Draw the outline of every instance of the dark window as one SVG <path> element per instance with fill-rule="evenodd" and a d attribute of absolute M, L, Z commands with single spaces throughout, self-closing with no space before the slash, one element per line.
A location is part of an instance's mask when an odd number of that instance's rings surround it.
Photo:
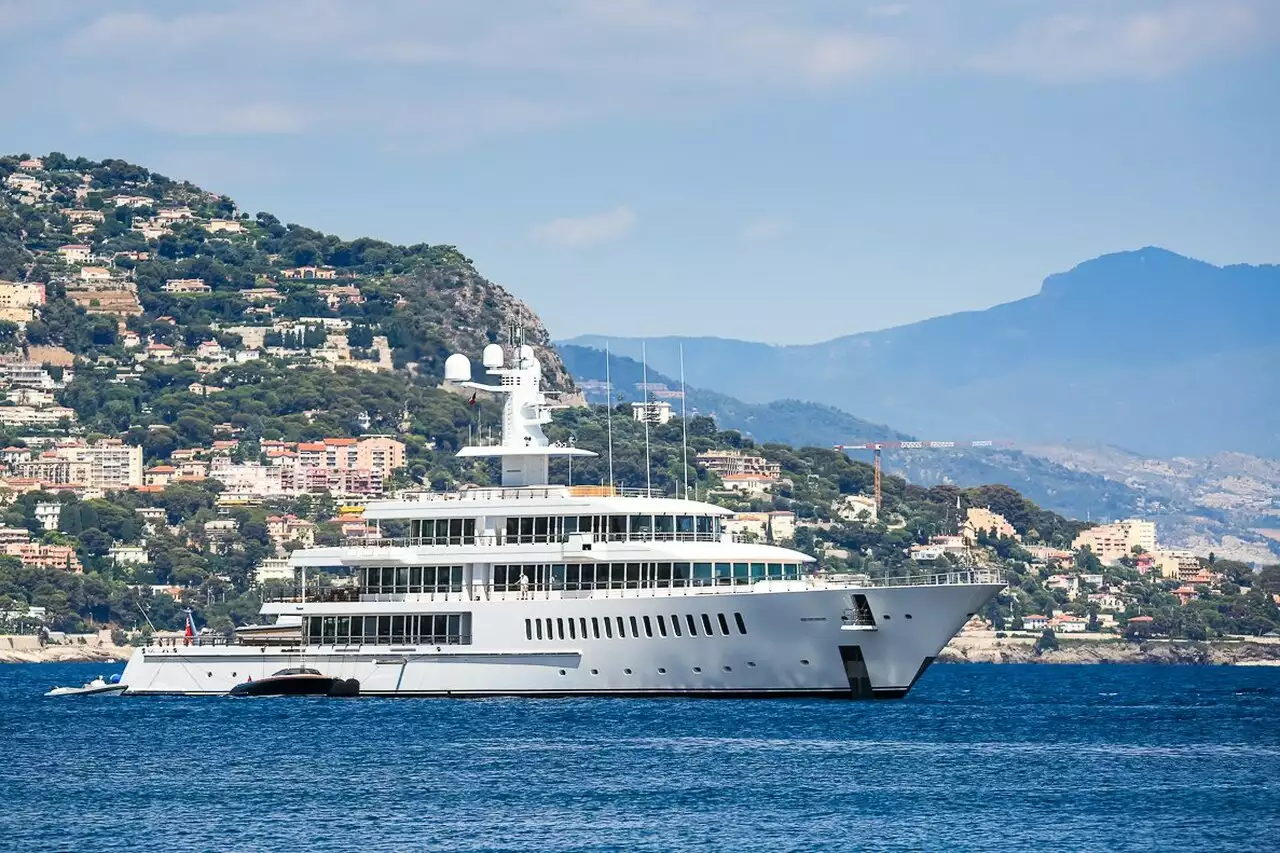
<path fill-rule="evenodd" d="M 592 630 L 592 634 L 595 639 L 599 639 L 600 637 L 599 621 L 597 617 L 591 617 Z"/>
<path fill-rule="evenodd" d="M 672 628 L 676 637 L 681 637 L 682 635 L 681 621 L 678 615 L 672 615 Z"/>
<path fill-rule="evenodd" d="M 631 632 L 631 636 L 637 638 L 640 636 L 637 620 L 638 619 L 634 616 L 629 617 Z"/>
<path fill-rule="evenodd" d="M 546 627 L 546 631 L 547 639 L 551 640 L 555 638 L 553 631 L 553 622 L 551 618 L 545 618 Z"/>
<path fill-rule="evenodd" d="M 528 640 L 532 640 L 532 629 L 531 620 L 525 618 L 526 638 Z"/>
<path fill-rule="evenodd" d="M 725 614 L 718 612 L 717 617 L 719 626 L 722 634 L 726 636 L 729 634 L 729 630 Z"/>
<path fill-rule="evenodd" d="M 569 639 L 575 640 L 576 638 L 575 622 L 573 618 L 568 618 L 568 627 Z"/>
<path fill-rule="evenodd" d="M 543 640 L 543 629 L 541 620 L 534 620 L 536 624 L 536 635 L 538 640 Z"/>
<path fill-rule="evenodd" d="M 707 636 L 713 635 L 714 633 L 709 615 L 704 612 L 701 616 L 702 622 Z"/>
<path fill-rule="evenodd" d="M 606 638 L 611 639 L 613 638 L 612 622 L 608 617 L 604 617 L 603 621 L 604 625 L 605 633 Z"/>
<path fill-rule="evenodd" d="M 558 639 L 562 640 L 565 639 L 565 634 L 564 621 L 561 617 L 556 619 L 557 635 Z"/>
<path fill-rule="evenodd" d="M 581 617 L 580 620 L 581 636 L 583 640 L 587 639 L 588 635 L 587 623 L 585 617 Z"/>
<path fill-rule="evenodd" d="M 686 614 L 686 622 L 690 636 L 696 637 L 698 635 L 697 628 L 693 614 Z"/>
<path fill-rule="evenodd" d="M 666 622 L 664 616 L 658 614 L 657 619 L 658 629 L 661 636 L 666 638 L 667 632 Z"/>
<path fill-rule="evenodd" d="M 734 612 L 734 617 L 736 624 L 739 633 L 745 635 L 747 632 L 744 620 L 740 612 Z"/>
<path fill-rule="evenodd" d="M 653 630 L 650 616 L 646 615 L 642 617 L 645 631 L 645 636 L 650 638 L 653 637 Z"/>
<path fill-rule="evenodd" d="M 616 617 L 618 636 L 622 639 L 627 637 L 624 618 L 620 616 Z"/>

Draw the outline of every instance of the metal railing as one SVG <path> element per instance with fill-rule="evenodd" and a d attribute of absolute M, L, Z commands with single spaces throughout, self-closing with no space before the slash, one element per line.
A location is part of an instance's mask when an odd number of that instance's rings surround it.
<path fill-rule="evenodd" d="M 938 573 L 917 574 L 893 576 L 879 576 L 863 574 L 822 574 L 813 576 L 816 583 L 828 586 L 851 587 L 929 586 L 1006 584 L 1004 573 L 997 569 L 970 568 Z"/>
<path fill-rule="evenodd" d="M 492 535 L 478 534 L 471 536 L 424 537 L 356 537 L 345 541 L 344 547 L 452 547 L 467 546 L 490 547 L 527 544 L 569 544 L 571 536 L 583 537 L 582 541 L 589 544 L 613 542 L 668 542 L 751 543 L 751 538 L 744 534 L 685 531 L 648 531 L 632 533 L 580 533 L 559 535 L 543 534 L 508 534 L 504 532 Z"/>
<path fill-rule="evenodd" d="M 409 502 L 482 501 L 506 501 L 539 500 L 572 497 L 633 497 L 652 498 L 671 497 L 661 488 L 584 485 L 575 486 L 561 485 L 546 485 L 542 486 L 503 487 L 471 487 L 449 492 L 424 491 L 403 493 L 398 499 Z"/>

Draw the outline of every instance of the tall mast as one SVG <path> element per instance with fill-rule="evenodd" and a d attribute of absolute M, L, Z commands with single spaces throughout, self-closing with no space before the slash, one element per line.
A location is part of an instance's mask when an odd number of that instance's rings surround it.
<path fill-rule="evenodd" d="M 645 457 L 646 491 L 651 491 L 650 427 L 649 420 L 649 391 L 647 379 L 647 357 L 646 344 L 642 341 L 642 383 L 644 391 L 643 411 L 645 446 Z"/>
<path fill-rule="evenodd" d="M 688 424 L 686 410 L 686 395 L 683 345 L 681 341 L 680 347 L 681 418 L 682 422 L 682 445 L 683 479 L 685 498 L 688 499 L 689 489 L 688 446 Z"/>
<path fill-rule="evenodd" d="M 608 479 L 610 487 L 615 485 L 614 473 L 612 421 L 612 394 L 610 370 L 610 358 L 609 343 L 606 341 L 605 360 L 606 384 L 606 402 L 608 445 Z"/>

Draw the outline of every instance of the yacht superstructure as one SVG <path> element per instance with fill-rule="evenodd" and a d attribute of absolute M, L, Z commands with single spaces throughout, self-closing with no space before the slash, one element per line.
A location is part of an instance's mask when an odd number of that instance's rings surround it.
<path fill-rule="evenodd" d="M 446 382 L 504 397 L 501 443 L 465 447 L 458 455 L 500 459 L 502 486 L 415 494 L 367 505 L 365 519 L 378 525 L 379 535 L 338 547 L 296 550 L 290 558 L 299 571 L 341 568 L 353 574 L 355 585 L 262 606 L 277 624 L 244 633 L 238 641 L 145 647 L 136 650 L 122 678 L 130 693 L 223 694 L 246 679 L 262 679 L 289 667 L 306 667 L 337 679 L 356 679 L 361 695 L 520 696 L 617 695 L 899 697 L 906 693 L 953 634 L 1003 587 L 998 572 L 969 569 L 907 579 L 836 578 L 812 574 L 810 556 L 790 549 L 736 540 L 720 526 L 729 511 L 709 503 L 614 487 L 549 484 L 548 461 L 553 456 L 595 455 L 581 448 L 550 444 L 541 430 L 553 409 L 541 388 L 542 368 L 531 347 L 519 343 L 508 367 L 502 346 L 487 346 L 482 360 L 494 386 L 472 382 L 470 360 L 456 354 L 446 361 Z"/>

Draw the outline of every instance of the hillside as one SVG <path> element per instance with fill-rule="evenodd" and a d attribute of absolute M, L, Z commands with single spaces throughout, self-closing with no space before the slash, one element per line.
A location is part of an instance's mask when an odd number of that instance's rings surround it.
<path fill-rule="evenodd" d="M 944 316 L 901 327 L 802 346 L 776 346 L 717 338 L 648 339 L 649 364 L 669 375 L 676 369 L 678 346 L 683 342 L 688 381 L 753 403 L 789 397 L 820 401 L 919 435 L 943 438 L 995 438 L 1027 443 L 1098 442 L 1126 447 L 1148 456 L 1206 455 L 1229 450 L 1270 457 L 1280 456 L 1280 347 L 1273 328 L 1280 313 L 1280 267 L 1238 265 L 1221 268 L 1153 247 L 1099 257 L 1045 280 L 1039 294 L 988 309 Z M 637 358 L 641 341 L 610 339 L 615 352 Z M 602 348 L 605 338 L 585 335 L 567 342 Z"/>
<path fill-rule="evenodd" d="M 1082 453 L 1057 453 L 1046 447 L 1015 449 L 1001 447 L 963 451 L 883 451 L 884 469 L 923 486 L 950 484 L 969 487 L 992 483 L 1007 484 L 1045 508 L 1072 518 L 1108 519 L 1141 516 L 1156 520 L 1167 543 L 1249 562 L 1268 562 L 1280 553 L 1280 545 L 1257 531 L 1280 527 L 1276 509 L 1280 483 L 1274 464 L 1235 454 L 1224 454 L 1215 461 L 1182 459 L 1165 462 L 1124 454 L 1129 466 L 1091 464 L 1092 457 Z M 688 387 L 688 412 L 712 416 L 721 428 L 739 430 L 760 442 L 825 447 L 844 442 L 916 438 L 882 425 L 867 422 L 833 407 L 789 399 L 762 404 L 745 403 L 723 393 Z M 558 344 L 565 365 L 593 404 L 606 401 L 604 352 L 586 346 Z M 609 360 L 616 400 L 639 400 L 643 392 L 641 363 L 616 354 Z M 649 386 L 661 397 L 680 383 L 650 367 L 648 371 Z M 871 452 L 853 451 L 852 457 L 870 462 Z M 1197 472 L 1207 479 L 1209 470 L 1218 471 L 1217 479 L 1194 480 Z M 679 399 L 670 400 L 678 411 Z"/>
<path fill-rule="evenodd" d="M 456 458 L 455 450 L 499 416 L 494 401 L 441 388 L 442 357 L 453 349 L 475 355 L 509 323 L 520 323 L 541 352 L 552 384 L 571 393 L 575 385 L 531 309 L 478 274 L 469 260 L 449 245 L 396 246 L 371 239 L 342 240 L 262 213 L 247 216 L 229 199 L 119 161 L 94 162 L 55 155 L 0 159 L 0 474 L 0 630 L 112 628 L 120 641 L 136 626 L 176 627 L 189 606 L 198 622 L 224 631 L 255 617 L 264 593 L 294 582 L 286 556 L 298 548 L 395 533 L 392 525 L 372 530 L 363 519 L 363 505 L 388 493 L 494 482 L 492 464 Z M 624 403 L 611 419 L 616 481 L 677 491 L 688 474 L 699 491 L 736 510 L 793 514 L 794 543 L 830 570 L 920 574 L 968 561 L 1005 567 L 1016 581 L 1005 601 L 985 614 L 997 624 L 1050 612 L 1064 618 L 1157 611 L 1159 632 L 1198 638 L 1212 632 L 1270 630 L 1280 622 L 1268 592 L 1280 586 L 1273 571 L 1254 579 L 1247 566 L 1204 567 L 1212 582 L 1186 610 L 1173 590 L 1178 581 L 1140 577 L 1134 560 L 1102 577 L 1088 550 L 1067 559 L 1060 554 L 1088 524 L 1046 510 L 1007 486 L 925 488 L 888 476 L 881 520 L 866 515 L 871 468 L 830 449 L 757 442 L 704 416 L 688 420 L 690 449 L 759 453 L 778 476 L 760 493 L 728 493 L 719 475 L 683 457 L 679 422 L 654 428 L 647 453 L 642 429 Z M 803 403 L 747 404 L 719 394 L 697 391 L 691 402 L 758 434 L 816 441 L 830 429 L 872 438 L 897 434 L 829 407 Z M 548 437 L 604 452 L 611 426 L 604 407 L 570 406 L 557 411 Z M 962 548 L 941 555 L 935 536 L 955 532 L 969 508 L 1001 512 L 1018 538 L 977 529 Z M 1095 597 L 1068 596 L 1054 571 L 1089 572 Z M 574 482 L 603 482 L 609 465 L 605 456 L 574 463 Z M 619 383 L 639 381 L 638 364 L 619 363 Z M 565 349 L 571 358 L 590 365 L 591 353 Z M 1041 549 L 1060 563 L 1034 558 L 1024 547 Z M 565 463 L 552 469 L 561 482 L 570 475 Z"/>
<path fill-rule="evenodd" d="M 36 317 L 11 312 L 4 320 L 25 325 L 27 344 L 60 346 L 88 360 L 121 357 L 141 340 L 173 346 L 176 328 L 191 350 L 204 341 L 242 339 L 318 326 L 347 333 L 341 341 L 294 347 L 312 363 L 344 363 L 359 369 L 402 367 L 438 380 L 445 356 L 456 350 L 476 351 L 515 323 L 524 326 L 528 341 L 538 347 L 553 383 L 566 389 L 572 387 L 539 319 L 523 302 L 478 274 L 470 260 L 449 245 L 398 246 L 368 238 L 346 240 L 295 224 L 284 224 L 271 213 L 242 213 L 231 199 L 118 160 L 96 162 L 54 153 L 37 159 L 22 155 L 0 158 L 0 281 L 46 285 Z"/>

